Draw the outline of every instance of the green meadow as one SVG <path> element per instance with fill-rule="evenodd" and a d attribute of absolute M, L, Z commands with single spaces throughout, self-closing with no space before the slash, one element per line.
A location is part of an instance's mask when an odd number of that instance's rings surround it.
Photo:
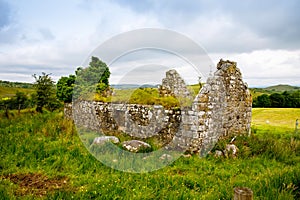
<path fill-rule="evenodd" d="M 31 94 L 34 93 L 34 89 L 30 88 L 24 88 L 10 87 L 6 87 L 0 86 L 0 99 L 7 97 L 11 97 L 15 96 L 16 92 L 22 92 L 27 94 Z"/>
<path fill-rule="evenodd" d="M 252 111 L 252 128 L 254 131 L 257 129 L 262 132 L 270 132 L 283 134 L 287 133 L 288 134 L 295 131 L 296 118 L 300 120 L 300 109 L 298 108 L 253 108 Z M 300 125 L 298 127 L 300 130 Z"/>
<path fill-rule="evenodd" d="M 32 110 L 23 110 L 19 115 L 17 111 L 10 111 L 8 119 L 4 114 L 0 112 L 0 140 L 1 144 L 0 151 L 0 199 L 206 199 L 233 199 L 233 189 L 238 186 L 243 186 L 251 188 L 254 194 L 254 199 L 300 199 L 300 133 L 295 133 L 295 119 L 300 117 L 300 109 L 265 109 L 255 108 L 253 111 L 252 132 L 250 136 L 238 136 L 236 141 L 239 151 L 237 158 L 217 158 L 212 154 L 200 159 L 198 156 L 186 157 L 181 157 L 169 166 L 153 172 L 140 174 L 117 171 L 106 166 L 94 158 L 87 150 L 79 138 L 75 127 L 71 121 L 64 119 L 62 111 L 38 113 Z"/>

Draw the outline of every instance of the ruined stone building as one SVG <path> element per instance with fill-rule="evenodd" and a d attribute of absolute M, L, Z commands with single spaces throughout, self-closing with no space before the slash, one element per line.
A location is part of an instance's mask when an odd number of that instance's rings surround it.
<path fill-rule="evenodd" d="M 111 130 L 122 131 L 134 138 L 138 138 L 142 140 L 149 137 L 158 137 L 165 141 L 165 148 L 177 148 L 196 153 L 204 154 L 211 149 L 218 139 L 239 134 L 248 134 L 250 130 L 252 102 L 252 99 L 246 83 L 243 82 L 242 75 L 235 62 L 221 60 L 217 65 L 217 69 L 213 76 L 208 77 L 206 84 L 204 85 L 194 99 L 191 99 L 191 107 L 166 109 L 159 105 L 114 104 L 110 103 L 84 101 L 76 102 L 70 107 L 65 107 L 65 114 L 73 117 L 77 126 L 81 126 L 95 130 Z M 160 95 L 165 96 L 171 95 L 177 98 L 193 98 L 180 75 L 174 70 L 169 70 L 166 74 L 159 89 Z M 73 108 L 73 112 L 69 111 Z"/>

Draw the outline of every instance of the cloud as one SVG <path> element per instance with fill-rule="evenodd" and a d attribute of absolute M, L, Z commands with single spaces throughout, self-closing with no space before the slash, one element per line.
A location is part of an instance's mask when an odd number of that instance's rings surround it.
<path fill-rule="evenodd" d="M 234 53 L 228 54 L 210 54 L 216 64 L 220 58 L 222 58 L 236 61 L 238 66 L 241 70 L 243 77 L 250 86 L 257 86 L 257 87 L 282 84 L 300 85 L 300 81 L 299 77 L 300 73 L 300 50 L 273 50 L 269 49 L 267 50 L 259 50 L 247 53 L 238 54 Z"/>
<path fill-rule="evenodd" d="M 268 38 L 272 41 L 268 44 L 267 48 L 283 48 L 294 49 L 299 47 L 300 41 L 299 37 L 300 33 L 300 14 L 298 10 L 300 6 L 300 2 L 296 0 L 292 0 L 287 2 L 277 0 L 273 1 L 269 0 L 259 2 L 255 1 L 245 0 L 247 1 L 238 1 L 233 4 L 228 4 L 224 3 L 224 9 L 237 21 L 237 25 L 245 26 L 262 38 Z"/>
<path fill-rule="evenodd" d="M 120 4 L 131 9 L 133 12 L 144 13 L 158 17 L 164 27 L 179 31 L 187 34 L 191 36 L 198 42 L 206 46 L 212 53 L 217 52 L 249 52 L 255 50 L 270 48 L 273 49 L 289 49 L 291 50 L 298 49 L 300 44 L 300 14 L 298 10 L 300 6 L 300 2 L 296 0 L 292 0 L 287 2 L 277 0 L 255 1 L 251 0 L 239 1 L 207 1 L 203 0 L 197 1 L 189 1 L 189 2 L 177 0 L 173 1 L 148 1 L 143 5 L 134 1 L 115 0 Z"/>
<path fill-rule="evenodd" d="M 264 85 L 272 83 L 284 82 L 292 84 L 300 85 L 296 76 L 299 72 L 299 61 L 298 57 L 300 48 L 300 19 L 298 10 L 300 2 L 296 0 L 284 1 L 255 1 L 251 0 L 239 1 L 209 1 L 205 0 L 193 1 L 169 0 L 164 1 L 156 0 L 134 1 L 117 0 L 111 1 L 80 0 L 74 1 L 37 1 L 33 0 L 23 1 L 11 0 L 8 5 L 4 0 L 0 0 L 0 79 L 11 80 L 18 76 L 20 81 L 32 81 L 32 73 L 52 73 L 55 78 L 73 73 L 78 66 L 83 64 L 93 50 L 108 39 L 118 34 L 140 28 L 164 28 L 178 32 L 189 37 L 203 47 L 216 63 L 220 58 L 236 60 L 241 68 L 244 75 L 250 85 Z M 130 57 L 113 70 L 119 78 L 126 73 L 126 65 L 140 66 L 150 64 L 160 64 L 171 68 L 175 67 L 189 80 L 193 75 L 192 70 L 187 70 L 185 63 L 173 60 L 166 62 L 159 62 L 162 57 L 146 60 L 150 55 L 140 55 L 136 57 Z M 181 46 L 181 52 L 193 56 L 193 48 L 186 47 L 184 42 L 176 41 L 177 45 Z M 203 66 L 207 72 L 210 64 L 206 62 Z M 174 43 L 170 42 L 165 46 L 170 49 Z M 285 71 L 278 73 L 280 67 L 285 67 Z M 128 45 L 120 42 L 119 47 Z M 162 43 L 168 41 L 161 38 Z M 131 40 L 131 45 L 135 45 Z"/>

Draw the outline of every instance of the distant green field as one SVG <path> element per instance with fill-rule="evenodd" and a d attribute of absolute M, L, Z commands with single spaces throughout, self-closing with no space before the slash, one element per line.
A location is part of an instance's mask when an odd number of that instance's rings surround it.
<path fill-rule="evenodd" d="M 9 97 L 11 97 L 15 95 L 17 91 L 22 92 L 26 94 L 30 94 L 34 92 L 34 89 L 30 88 L 26 88 L 10 87 L 0 86 L 0 98 Z"/>
<path fill-rule="evenodd" d="M 271 130 L 269 131 L 275 130 L 283 132 L 288 131 L 293 131 L 295 128 L 295 123 L 296 119 L 300 119 L 300 108 L 253 108 L 252 111 L 252 127 L 267 130 Z"/>

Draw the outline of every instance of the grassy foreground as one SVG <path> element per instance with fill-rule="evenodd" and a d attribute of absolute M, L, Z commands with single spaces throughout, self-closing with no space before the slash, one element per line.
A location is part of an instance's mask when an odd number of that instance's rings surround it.
<path fill-rule="evenodd" d="M 284 125 L 299 115 L 299 108 L 292 111 L 285 109 L 280 110 L 274 109 L 253 109 L 253 117 L 254 131 L 250 137 L 237 137 L 236 144 L 240 150 L 237 158 L 216 158 L 209 154 L 205 159 L 194 156 L 188 158 L 182 157 L 169 166 L 154 172 L 141 174 L 127 173 L 114 170 L 97 161 L 85 148 L 79 138 L 73 125 L 70 121 L 64 120 L 62 112 L 38 114 L 30 111 L 25 111 L 19 115 L 12 112 L 8 120 L 1 112 L 0 123 L 0 199 L 109 199 L 233 199 L 233 187 L 240 186 L 250 187 L 254 193 L 254 199 L 300 199 L 300 133 L 295 134 L 292 124 L 288 127 Z M 273 123 L 278 112 L 280 116 L 286 116 L 281 119 L 282 124 Z M 268 124 L 264 123 L 267 118 L 271 122 Z"/>

